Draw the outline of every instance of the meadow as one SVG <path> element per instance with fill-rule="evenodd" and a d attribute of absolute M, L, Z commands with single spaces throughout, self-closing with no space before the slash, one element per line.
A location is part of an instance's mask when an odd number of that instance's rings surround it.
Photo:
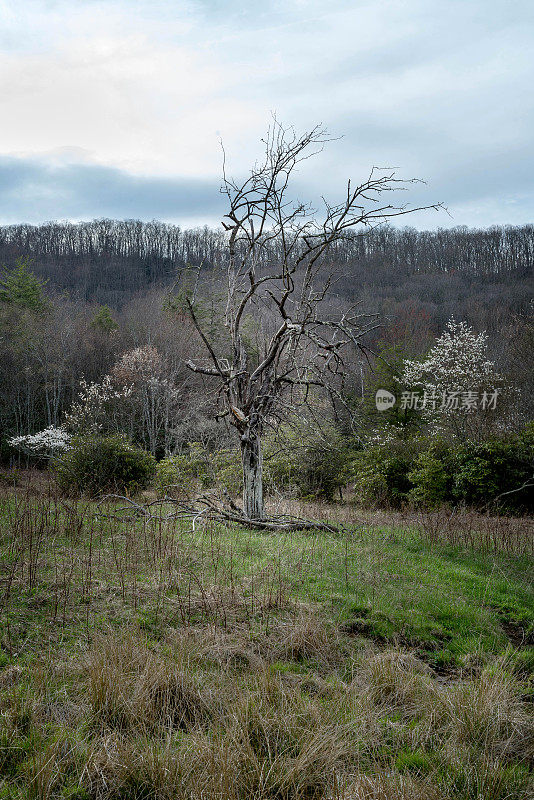
<path fill-rule="evenodd" d="M 125 504 L 62 499 L 46 491 L 4 487 L 0 505 L 1 589 L 0 798 L 140 799 L 341 798 L 528 798 L 532 793 L 534 628 L 532 525 L 525 518 L 484 529 L 482 518 L 445 525 L 442 519 L 362 516 L 350 507 L 308 506 L 299 510 L 344 522 L 338 533 L 310 532 L 264 533 L 206 521 L 172 519 L 172 508 L 163 506 L 149 519 L 121 510 Z"/>

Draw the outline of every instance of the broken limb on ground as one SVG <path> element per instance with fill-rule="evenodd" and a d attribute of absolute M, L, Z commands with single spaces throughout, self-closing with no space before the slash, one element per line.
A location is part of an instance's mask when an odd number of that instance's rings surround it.
<path fill-rule="evenodd" d="M 332 525 L 322 521 L 304 518 L 290 514 L 268 515 L 259 520 L 248 518 L 227 493 L 223 500 L 215 495 L 204 494 L 199 496 L 190 504 L 169 497 L 153 500 L 146 503 L 135 501 L 125 495 L 107 494 L 97 503 L 97 516 L 106 516 L 125 521 L 140 517 L 149 520 L 159 519 L 166 522 L 179 519 L 190 520 L 194 528 L 198 520 L 207 520 L 223 523 L 229 522 L 257 530 L 274 531 L 302 531 L 309 530 L 337 533 L 345 529 L 341 524 Z M 103 514 L 102 507 L 115 501 L 121 501 L 127 504 L 114 507 Z"/>

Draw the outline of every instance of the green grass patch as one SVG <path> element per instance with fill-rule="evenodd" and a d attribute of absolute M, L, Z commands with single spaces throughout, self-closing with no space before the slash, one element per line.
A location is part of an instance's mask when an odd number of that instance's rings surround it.
<path fill-rule="evenodd" d="M 531 557 L 433 544 L 411 530 L 370 528 L 335 534 L 294 532 L 275 535 L 215 524 L 121 522 L 95 514 L 95 505 L 56 502 L 15 505 L 13 498 L 0 505 L 0 560 L 3 578 L 0 622 L 0 798 L 158 798 L 290 799 L 335 797 L 337 775 L 354 782 L 364 774 L 369 796 L 520 800 L 529 792 L 528 750 L 534 734 L 528 722 L 532 707 L 534 648 L 531 643 L 534 616 Z"/>

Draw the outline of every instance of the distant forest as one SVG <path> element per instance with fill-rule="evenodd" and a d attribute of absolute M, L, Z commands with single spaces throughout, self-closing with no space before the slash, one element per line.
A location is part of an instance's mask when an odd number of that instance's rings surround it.
<path fill-rule="evenodd" d="M 204 384 L 184 366 L 189 357 L 202 358 L 202 344 L 182 303 L 194 280 L 205 325 L 224 341 L 223 305 L 226 259 L 225 234 L 205 227 L 189 230 L 158 222 L 103 220 L 76 224 L 51 223 L 35 226 L 23 224 L 0 227 L 0 457 L 7 436 L 31 433 L 60 422 L 80 392 L 80 379 L 97 382 L 117 373 L 131 353 L 143 353 L 153 370 L 158 363 L 169 385 L 180 386 L 180 420 L 195 418 L 183 436 L 185 441 L 201 439 L 211 427 L 214 414 Z M 358 301 L 363 314 L 377 314 L 377 324 L 365 342 L 375 353 L 385 353 L 389 361 L 393 347 L 400 358 L 416 358 L 427 353 L 452 317 L 488 334 L 488 354 L 500 372 L 522 392 L 521 408 L 526 418 L 534 415 L 534 378 L 531 366 L 534 341 L 534 225 L 518 227 L 495 227 L 485 230 L 458 228 L 430 232 L 382 227 L 341 240 L 329 255 L 325 270 L 339 274 L 328 294 L 328 303 L 343 310 Z M 357 392 L 370 391 L 374 378 L 366 363 L 349 366 Z M 276 322 L 264 311 L 248 321 L 250 337 L 267 335 Z M 266 267 L 277 258 L 276 244 L 261 250 Z"/>
<path fill-rule="evenodd" d="M 428 231 L 382 227 L 347 237 L 336 249 L 334 256 L 342 268 L 344 277 L 335 285 L 339 296 L 350 301 L 362 300 L 366 310 L 397 319 L 416 309 L 430 319 L 436 329 L 441 328 L 452 314 L 470 321 L 475 327 L 493 330 L 513 313 L 523 313 L 533 296 L 534 248 L 534 225 L 519 226 L 496 226 L 486 229 L 451 228 Z M 124 308 L 134 297 L 156 287 L 164 288 L 172 284 L 188 266 L 201 267 L 204 280 L 216 278 L 223 266 L 225 233 L 206 228 L 186 229 L 160 222 L 102 220 L 78 223 L 55 222 L 38 225 L 19 224 L 0 227 L 0 264 L 9 268 L 21 257 L 28 258 L 35 273 L 48 281 L 48 289 L 91 304 L 106 304 L 117 310 Z M 266 252 L 266 259 L 277 254 Z"/>

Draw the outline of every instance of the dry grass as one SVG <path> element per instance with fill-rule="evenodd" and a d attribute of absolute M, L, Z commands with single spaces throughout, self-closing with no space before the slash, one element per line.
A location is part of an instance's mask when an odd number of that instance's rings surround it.
<path fill-rule="evenodd" d="M 88 658 L 87 700 L 97 722 L 112 729 L 141 729 L 146 732 L 152 732 L 162 728 L 179 728 L 186 729 L 210 722 L 210 693 L 197 683 L 191 675 L 185 659 L 173 663 L 152 652 L 133 635 L 119 636 L 99 636 Z"/>
<path fill-rule="evenodd" d="M 290 499 L 270 499 L 267 503 L 270 513 L 292 514 L 310 519 L 316 519 L 375 529 L 402 529 L 420 532 L 430 541 L 437 543 L 514 553 L 534 554 L 534 517 L 497 516 L 490 513 L 483 513 L 471 508 L 459 507 L 455 509 L 444 508 L 434 511 L 424 511 L 407 508 L 403 510 L 372 510 L 361 508 L 349 502 L 342 504 L 330 504 Z"/>
<path fill-rule="evenodd" d="M 57 798 L 68 776 L 73 797 L 113 800 L 117 798 L 151 798 L 201 800 L 267 800 L 381 798 L 482 798 L 492 800 L 527 798 L 534 787 L 525 768 L 534 751 L 534 721 L 505 662 L 496 662 L 476 678 L 444 685 L 413 655 L 391 651 L 361 654 L 349 682 L 334 674 L 317 695 L 270 669 L 235 671 L 214 663 L 188 632 L 172 631 L 157 645 L 132 628 L 97 637 L 83 662 L 66 665 L 45 683 L 38 674 L 33 684 L 42 688 L 28 699 L 20 687 L 11 695 L 9 740 L 3 735 L 3 752 L 16 748 L 41 716 L 44 695 L 77 704 L 83 715 L 48 728 L 38 748 L 27 744 L 29 756 L 21 767 L 31 799 Z"/>
<path fill-rule="evenodd" d="M 409 800 L 523 800 L 534 790 L 529 770 L 534 750 L 531 681 L 517 669 L 516 656 L 527 652 L 527 612 L 521 558 L 510 554 L 459 560 L 448 549 L 441 560 L 438 540 L 431 537 L 431 547 L 402 527 L 364 525 L 348 535 L 266 535 L 210 525 L 188 528 L 157 522 L 125 526 L 112 518 L 96 517 L 91 504 L 66 504 L 60 498 L 8 497 L 4 502 L 0 537 L 2 560 L 0 599 L 4 667 L 0 667 L 0 798 L 43 800 L 320 800 Z M 436 647 L 450 635 L 473 647 L 445 675 L 436 669 L 421 637 L 435 605 L 439 610 L 427 634 Z M 502 611 L 523 634 L 521 651 L 508 648 L 500 623 Z M 291 504 L 280 510 L 311 516 L 334 509 Z M 469 624 L 488 625 L 470 639 Z M 458 589 L 468 593 L 441 604 Z M 411 646 L 395 647 L 392 642 L 404 639 Z M 345 506 L 346 523 L 356 512 Z M 478 602 L 478 616 L 469 616 Z"/>

